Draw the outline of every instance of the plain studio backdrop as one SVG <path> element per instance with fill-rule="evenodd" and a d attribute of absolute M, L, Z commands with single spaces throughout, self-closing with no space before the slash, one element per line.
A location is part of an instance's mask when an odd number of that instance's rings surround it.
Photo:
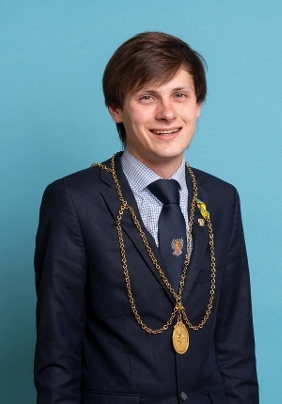
<path fill-rule="evenodd" d="M 116 48 L 125 40 L 137 33 L 145 31 L 163 31 L 180 37 L 205 57 L 208 65 L 208 94 L 193 142 L 185 156 L 191 165 L 211 173 L 234 184 L 238 188 L 241 198 L 244 226 L 251 273 L 257 358 L 262 404 L 281 404 L 282 382 L 281 336 L 282 332 L 281 299 L 282 276 L 281 271 L 282 192 L 281 188 L 282 86 L 281 72 L 282 58 L 282 1 L 248 0 L 244 1 L 220 0 L 40 0 L 0 0 L 0 229 L 0 404 L 29 404 L 35 402 L 32 371 L 35 336 L 35 299 L 33 261 L 34 241 L 42 192 L 48 183 L 60 177 L 87 167 L 93 162 L 101 162 L 122 148 L 114 125 L 105 108 L 101 88 L 101 77 L 106 63 Z"/>

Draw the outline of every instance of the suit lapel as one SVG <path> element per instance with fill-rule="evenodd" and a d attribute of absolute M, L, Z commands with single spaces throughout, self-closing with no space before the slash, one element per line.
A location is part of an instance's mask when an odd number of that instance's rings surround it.
<path fill-rule="evenodd" d="M 209 240 L 208 235 L 208 229 L 207 225 L 201 226 L 199 224 L 198 219 L 203 219 L 200 213 L 198 208 L 196 208 L 194 218 L 193 224 L 192 237 L 193 247 L 189 265 L 185 282 L 185 286 L 183 292 L 183 302 L 187 299 L 198 277 L 199 272 L 202 266 L 202 263 L 205 256 L 208 245 Z M 186 174 L 187 185 L 189 192 L 189 215 L 190 213 L 190 208 L 192 200 L 193 194 L 192 182 L 189 174 L 187 169 Z M 201 180 L 197 178 L 198 195 L 199 199 L 205 201 L 204 191 L 201 186 Z"/>
<path fill-rule="evenodd" d="M 121 222 L 121 227 L 124 232 L 132 242 L 146 264 L 146 265 L 161 285 L 171 300 L 174 301 L 174 300 L 161 279 L 155 267 L 150 258 L 138 231 L 132 220 L 129 210 L 125 210 Z M 130 207 L 132 207 L 152 250 L 155 257 L 162 269 L 164 267 L 163 262 L 158 249 L 154 240 L 150 233 L 147 230 L 144 225 L 138 209 L 137 204 L 131 189 L 122 169 L 118 155 L 115 159 L 116 171 L 119 182 L 124 199 L 125 199 Z M 101 170 L 101 180 L 109 185 L 106 189 L 101 192 L 104 199 L 115 220 L 116 220 L 119 210 L 121 206 L 113 180 L 111 175 L 104 170 Z"/>

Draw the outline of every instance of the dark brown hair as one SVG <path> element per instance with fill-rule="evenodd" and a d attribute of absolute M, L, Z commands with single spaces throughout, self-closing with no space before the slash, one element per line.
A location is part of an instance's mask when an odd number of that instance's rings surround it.
<path fill-rule="evenodd" d="M 194 84 L 197 102 L 201 103 L 205 100 L 207 89 L 205 70 L 206 63 L 202 56 L 198 53 L 190 48 L 190 46 L 179 38 L 160 32 L 146 32 L 137 35 L 124 42 L 115 52 L 109 61 L 105 69 L 103 77 L 103 89 L 106 105 L 115 108 L 123 108 L 124 99 L 127 94 L 132 91 L 137 91 L 147 83 L 153 83 L 164 84 L 170 81 L 181 67 L 188 71 L 193 77 Z M 126 133 L 123 123 L 117 123 L 117 128 L 121 141 L 126 145 Z"/>

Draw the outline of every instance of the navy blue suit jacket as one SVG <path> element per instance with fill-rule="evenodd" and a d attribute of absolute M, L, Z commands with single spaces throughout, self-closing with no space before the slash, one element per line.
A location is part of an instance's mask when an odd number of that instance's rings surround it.
<path fill-rule="evenodd" d="M 210 317 L 204 327 L 198 331 L 189 330 L 191 347 L 181 356 L 174 351 L 171 340 L 173 327 L 158 335 L 147 334 L 138 324 L 132 312 L 126 291 L 116 227 L 116 220 L 120 204 L 111 174 L 97 167 L 92 167 L 57 181 L 48 186 L 44 194 L 40 214 L 35 261 L 38 300 L 37 311 L 37 341 L 35 363 L 35 381 L 38 393 L 38 404 L 176 404 L 184 402 L 191 404 L 258 404 L 258 400 L 248 265 L 242 227 L 238 194 L 233 186 L 198 170 L 193 170 L 197 180 L 199 198 L 206 203 L 213 224 L 217 273 L 214 304 Z M 122 225 L 127 261 L 135 303 L 141 318 L 148 327 L 158 329 L 166 323 L 176 303 L 160 278 L 146 251 L 128 210 L 123 213 Z M 210 287 L 210 262 L 207 226 L 199 226 L 200 212 L 196 210 L 193 229 L 193 250 L 183 293 L 183 303 L 189 320 L 196 325 L 202 320 L 208 303 Z M 133 207 L 160 265 L 163 261 L 153 240 L 144 227 L 136 203 L 117 156 L 116 169 L 123 194 L 129 205 Z M 187 183 L 191 200 L 192 191 L 190 178 L 187 172 Z"/>

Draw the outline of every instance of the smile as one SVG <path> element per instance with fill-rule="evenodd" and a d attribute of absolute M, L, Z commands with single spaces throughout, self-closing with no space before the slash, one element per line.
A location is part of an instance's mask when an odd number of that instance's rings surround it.
<path fill-rule="evenodd" d="M 157 135 L 163 135 L 167 136 L 178 132 L 182 129 L 180 128 L 175 128 L 177 129 L 167 130 L 149 130 L 153 133 Z"/>

